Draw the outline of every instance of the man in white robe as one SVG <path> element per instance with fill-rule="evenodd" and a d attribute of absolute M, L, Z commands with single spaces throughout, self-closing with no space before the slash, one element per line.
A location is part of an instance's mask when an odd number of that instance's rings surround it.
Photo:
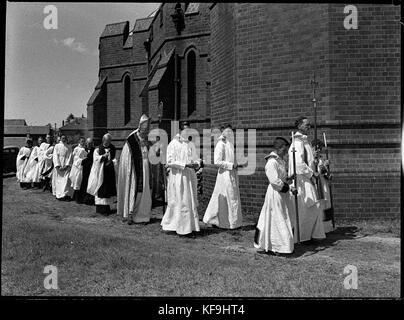
<path fill-rule="evenodd" d="M 28 180 L 32 183 L 34 188 L 36 189 L 40 188 L 41 181 L 40 172 L 40 147 L 43 141 L 42 137 L 38 137 L 38 145 L 32 148 L 32 153 L 31 151 L 30 157 L 24 171 L 24 173 Z"/>
<path fill-rule="evenodd" d="M 146 115 L 142 115 L 139 122 L 139 127 L 128 136 L 122 150 L 119 163 L 118 184 L 117 192 L 118 196 L 117 209 L 117 214 L 123 217 L 123 221 L 127 221 L 128 224 L 139 223 L 149 223 L 151 216 L 152 203 L 150 185 L 151 181 L 148 155 L 149 145 L 148 140 L 148 135 L 150 128 L 150 118 Z"/>
<path fill-rule="evenodd" d="M 73 190 L 71 187 L 71 183 L 69 177 L 70 172 L 73 160 L 73 157 L 71 147 L 67 143 L 67 139 L 65 135 L 62 135 L 59 143 L 55 146 L 53 154 L 53 158 L 54 168 L 53 172 L 54 178 L 54 194 L 58 200 L 65 201 L 70 201 L 73 194 Z"/>
<path fill-rule="evenodd" d="M 257 224 L 254 242 L 254 247 L 263 250 L 268 253 L 275 254 L 289 254 L 294 252 L 294 243 L 293 226 L 294 218 L 290 215 L 294 213 L 288 211 L 292 206 L 289 191 L 292 180 L 287 177 L 288 173 L 284 159 L 288 152 L 288 148 L 289 144 L 285 138 L 277 137 L 274 142 L 274 151 L 264 158 L 267 160 L 265 170 L 269 183 L 266 194 L 264 204 L 260 213 L 259 219 Z"/>
<path fill-rule="evenodd" d="M 161 223 L 162 230 L 167 231 L 173 231 L 182 236 L 193 236 L 193 231 L 200 232 L 199 222 L 199 218 L 197 210 L 198 203 L 196 189 L 196 175 L 195 171 L 200 165 L 200 161 L 193 144 L 186 136 L 177 134 L 169 144 L 167 148 L 167 152 L 166 165 L 169 169 L 169 175 L 167 183 L 167 208 Z"/>
<path fill-rule="evenodd" d="M 220 228 L 229 229 L 233 229 L 241 227 L 242 223 L 242 217 L 237 168 L 242 166 L 237 164 L 234 152 L 234 147 L 230 140 L 233 134 L 233 131 L 230 125 L 226 125 L 223 129 L 222 133 L 215 147 L 214 156 L 214 164 L 219 167 L 215 186 L 210 200 L 203 219 L 203 222 L 207 224 L 211 224 Z"/>
<path fill-rule="evenodd" d="M 82 162 L 87 156 L 87 152 L 85 149 L 85 140 L 82 136 L 79 140 L 79 145 L 74 148 L 73 153 L 73 162 L 69 177 L 71 181 L 71 187 L 72 187 L 74 191 L 73 198 L 77 203 L 79 199 L 79 192 L 78 192 L 80 189 L 83 176 L 83 169 Z"/>
<path fill-rule="evenodd" d="M 24 172 L 26 172 L 25 169 L 29 160 L 32 149 L 32 145 L 33 145 L 32 141 L 29 137 L 26 141 L 26 146 L 23 146 L 19 151 L 16 161 L 16 170 L 17 168 L 16 176 L 17 180 L 20 184 L 20 188 L 26 189 L 30 188 L 31 184 L 30 180 L 25 176 Z"/>
<path fill-rule="evenodd" d="M 52 177 L 53 165 L 53 151 L 54 147 L 52 143 L 52 138 L 49 134 L 47 135 L 46 136 L 46 142 L 43 142 L 40 147 L 39 157 L 40 167 L 40 172 L 41 178 L 43 181 L 43 191 L 47 190 L 52 191 L 50 183 L 51 175 Z"/>
<path fill-rule="evenodd" d="M 116 147 L 111 142 L 113 137 L 108 133 L 103 136 L 101 145 L 94 150 L 93 158 L 93 162 L 88 181 L 87 192 L 95 197 L 96 212 L 104 215 L 108 215 L 111 213 L 110 206 L 115 202 L 117 193 L 116 182 L 116 167 L 118 164 L 116 158 Z"/>
<path fill-rule="evenodd" d="M 318 174 L 315 170 L 314 156 L 310 143 L 308 142 L 307 135 L 310 129 L 310 121 L 305 117 L 300 117 L 295 123 L 297 131 L 294 135 L 294 139 L 296 166 L 298 201 L 298 205 L 300 240 L 302 242 L 309 241 L 313 239 L 317 240 L 325 238 L 323 219 L 323 213 L 321 207 L 321 203 L 318 199 L 317 193 L 314 180 Z M 293 143 L 289 149 L 289 176 L 293 176 L 293 155 L 292 153 Z"/>

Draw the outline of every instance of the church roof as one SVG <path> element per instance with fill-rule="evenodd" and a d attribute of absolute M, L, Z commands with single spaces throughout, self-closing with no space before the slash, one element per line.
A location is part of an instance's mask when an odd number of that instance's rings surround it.
<path fill-rule="evenodd" d="M 123 34 L 126 26 L 127 25 L 130 23 L 127 21 L 123 22 L 119 22 L 119 23 L 108 24 L 106 25 L 103 32 L 100 37 L 100 38 L 105 37 L 119 35 Z"/>
<path fill-rule="evenodd" d="M 154 18 L 155 17 L 146 17 L 148 18 L 137 19 L 134 27 L 133 32 L 139 32 L 148 30 Z"/>

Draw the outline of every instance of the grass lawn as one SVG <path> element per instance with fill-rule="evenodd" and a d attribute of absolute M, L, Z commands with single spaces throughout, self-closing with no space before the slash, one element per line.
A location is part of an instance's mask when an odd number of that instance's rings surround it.
<path fill-rule="evenodd" d="M 95 208 L 70 202 L 66 203 L 55 200 L 49 193 L 36 190 L 21 191 L 14 177 L 3 179 L 2 268 L 1 295 L 68 296 L 191 296 L 304 297 L 400 297 L 400 256 L 399 221 L 356 222 L 338 221 L 338 230 L 331 234 L 319 245 L 298 245 L 293 257 L 279 257 L 257 254 L 253 246 L 254 228 L 253 221 L 247 221 L 245 226 L 238 230 L 224 231 L 207 227 L 202 222 L 200 235 L 194 239 L 182 238 L 172 234 L 162 233 L 160 226 L 162 208 L 155 210 L 152 224 L 127 226 L 116 216 L 102 217 L 95 214 Z M 346 276 L 343 272 L 346 265 L 355 265 L 358 270 L 358 290 L 344 290 L 343 281 Z M 46 265 L 55 265 L 58 269 L 58 290 L 46 290 L 43 284 L 45 276 L 43 272 Z"/>

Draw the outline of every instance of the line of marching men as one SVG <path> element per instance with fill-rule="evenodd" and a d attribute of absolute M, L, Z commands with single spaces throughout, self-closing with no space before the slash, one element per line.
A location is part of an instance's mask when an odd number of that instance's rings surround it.
<path fill-rule="evenodd" d="M 127 137 L 118 163 L 115 146 L 111 142 L 112 138 L 109 133 L 104 134 L 101 145 L 94 149 L 91 139 L 81 138 L 77 147 L 72 151 L 64 136 L 60 136 L 60 142 L 53 146 L 50 135 L 46 136 L 46 142 L 38 141 L 38 146 L 32 148 L 32 141 L 28 139 L 26 147 L 21 148 L 17 158 L 17 176 L 22 188 L 27 188 L 31 185 L 51 190 L 54 196 L 61 201 L 75 199 L 78 203 L 95 204 L 97 213 L 110 214 L 110 205 L 117 202 L 117 212 L 129 225 L 149 223 L 151 217 L 152 203 L 150 161 L 149 154 L 151 147 L 148 137 L 151 118 L 142 114 L 138 128 Z M 308 140 L 307 135 L 310 129 L 310 121 L 305 117 L 300 117 L 296 122 L 296 132 L 293 136 L 293 149 L 288 140 L 282 137 L 275 138 L 273 151 L 265 157 L 266 161 L 265 172 L 269 182 L 264 202 L 256 228 L 254 244 L 258 251 L 276 254 L 293 254 L 295 243 L 325 238 L 325 234 L 333 229 L 330 218 L 326 218 L 325 212 L 331 208 L 328 179 L 328 161 L 315 161 L 315 150 Z M 161 224 L 163 231 L 174 232 L 182 236 L 193 237 L 200 231 L 198 210 L 197 181 L 196 173 L 203 165 L 194 144 L 187 134 L 188 123 L 184 123 L 181 132 L 175 135 L 167 147 L 166 152 L 155 152 L 167 170 L 168 178 L 164 175 L 167 205 Z M 236 229 L 242 227 L 242 214 L 237 169 L 246 166 L 237 163 L 232 141 L 233 131 L 231 125 L 226 125 L 221 128 L 221 134 L 214 149 L 214 162 L 218 171 L 215 187 L 203 218 L 203 222 L 222 229 Z M 315 179 L 320 179 L 324 198 L 320 200 L 315 185 Z M 296 219 L 296 205 L 297 198 L 298 218 Z M 157 143 L 153 147 L 161 148 L 161 144 Z M 295 162 L 291 162 L 294 150 Z M 319 146 L 319 141 L 315 142 Z"/>

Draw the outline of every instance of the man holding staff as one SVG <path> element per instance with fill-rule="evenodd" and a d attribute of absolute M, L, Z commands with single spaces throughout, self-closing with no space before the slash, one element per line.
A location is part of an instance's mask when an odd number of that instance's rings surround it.
<path fill-rule="evenodd" d="M 323 221 L 322 217 L 323 213 L 320 204 L 315 187 L 315 178 L 319 175 L 314 168 L 315 164 L 313 151 L 307 139 L 307 135 L 311 128 L 309 120 L 305 117 L 299 117 L 295 123 L 297 129 L 296 133 L 292 134 L 292 145 L 289 149 L 289 160 L 293 159 L 293 149 L 295 149 L 295 169 L 293 161 L 289 161 L 289 176 L 293 176 L 294 168 L 296 171 L 296 180 L 298 215 L 297 220 L 300 222 L 298 226 L 301 239 L 297 239 L 298 242 L 308 241 L 312 239 L 324 239 L 325 237 Z M 294 236 L 297 237 L 297 231 Z"/>

